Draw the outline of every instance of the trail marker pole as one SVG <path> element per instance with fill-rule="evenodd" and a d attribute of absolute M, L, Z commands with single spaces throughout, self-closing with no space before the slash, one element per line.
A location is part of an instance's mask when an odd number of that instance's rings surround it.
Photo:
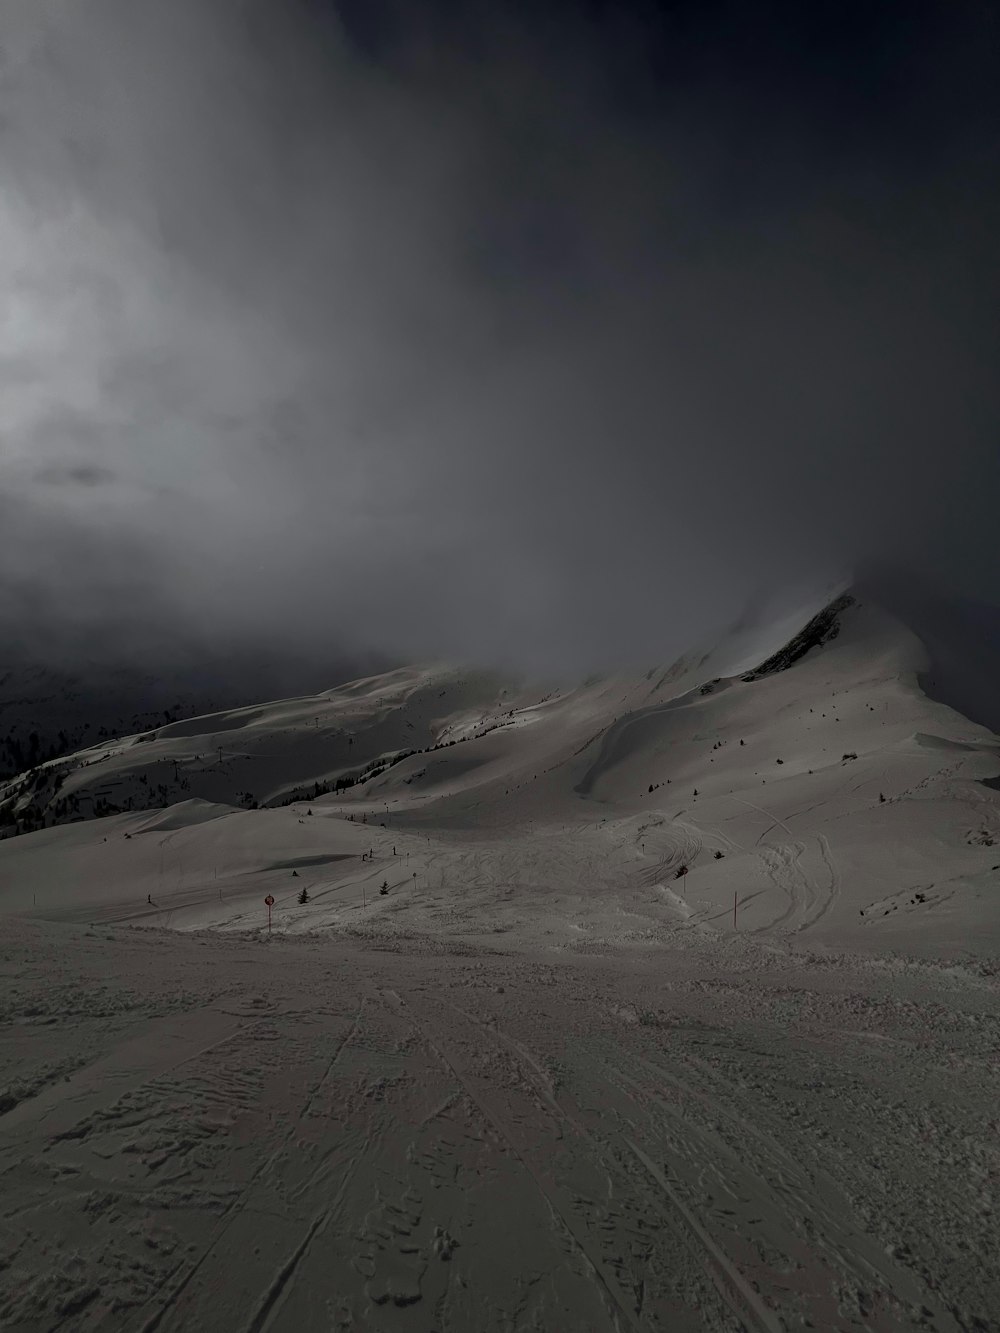
<path fill-rule="evenodd" d="M 268 909 L 268 924 L 269 936 L 271 932 L 271 928 L 272 908 L 275 900 L 272 895 L 268 894 L 265 898 L 265 903 Z"/>
<path fill-rule="evenodd" d="M 737 891 L 734 890 L 734 930 L 736 929 L 737 921 Z"/>

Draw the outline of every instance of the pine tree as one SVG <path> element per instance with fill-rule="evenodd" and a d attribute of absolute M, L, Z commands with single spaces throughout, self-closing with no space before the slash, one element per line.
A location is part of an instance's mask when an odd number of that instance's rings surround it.
<path fill-rule="evenodd" d="M 309 899 L 307 889 L 303 887 L 297 899 L 298 903 L 302 905 L 308 903 Z"/>

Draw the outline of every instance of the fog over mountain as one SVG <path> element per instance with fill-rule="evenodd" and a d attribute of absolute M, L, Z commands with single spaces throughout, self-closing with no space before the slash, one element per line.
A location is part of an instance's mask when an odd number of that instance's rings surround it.
<path fill-rule="evenodd" d="M 998 7 L 974 0 L 0 0 L 0 1329 L 266 1333 L 789 1330 L 1000 1331 L 1000 1139 L 1000 561 L 998 533 Z"/>
<path fill-rule="evenodd" d="M 219 0 L 38 0 L 0 13 L 0 281 L 7 296 L 0 328 L 0 616 L 10 651 L 160 660 L 177 646 L 220 654 L 278 648 L 298 658 L 375 652 L 390 660 L 451 657 L 553 672 L 671 656 L 762 597 L 825 583 L 875 560 L 928 573 L 969 597 L 1000 602 L 994 519 L 998 480 L 994 237 L 997 233 L 995 31 L 986 9 L 969 5 L 785 10 L 782 6 L 405 5 Z"/>

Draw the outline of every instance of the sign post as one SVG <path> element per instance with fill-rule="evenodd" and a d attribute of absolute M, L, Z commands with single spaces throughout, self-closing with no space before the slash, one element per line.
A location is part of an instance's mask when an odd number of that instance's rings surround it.
<path fill-rule="evenodd" d="M 268 910 L 268 924 L 269 936 L 271 932 L 271 922 L 272 908 L 275 900 L 271 894 L 268 894 L 264 900 Z"/>

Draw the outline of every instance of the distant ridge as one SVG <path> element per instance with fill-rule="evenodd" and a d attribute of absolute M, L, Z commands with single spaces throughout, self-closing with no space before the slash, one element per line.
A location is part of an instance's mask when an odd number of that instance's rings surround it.
<path fill-rule="evenodd" d="M 741 676 L 743 682 L 752 682 L 772 674 L 788 669 L 813 648 L 821 645 L 836 637 L 840 629 L 839 617 L 846 609 L 855 604 L 855 598 L 849 594 L 843 594 L 830 603 L 808 621 L 806 625 L 786 644 L 757 667 Z"/>

